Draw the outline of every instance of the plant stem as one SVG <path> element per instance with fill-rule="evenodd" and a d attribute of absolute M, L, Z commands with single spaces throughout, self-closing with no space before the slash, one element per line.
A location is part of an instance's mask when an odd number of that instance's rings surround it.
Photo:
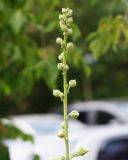
<path fill-rule="evenodd" d="M 63 85 L 64 89 L 64 95 L 63 104 L 64 116 L 65 130 L 65 142 L 66 156 L 66 160 L 69 160 L 69 147 L 68 132 L 68 116 L 67 101 L 67 71 L 66 69 L 63 73 L 63 83 L 64 87 Z M 64 52 L 63 64 L 67 65 L 66 64 L 66 61 L 67 53 L 66 49 L 63 50 Z M 66 46 L 67 41 L 66 43 L 67 39 L 65 35 L 64 37 L 64 41 Z"/>

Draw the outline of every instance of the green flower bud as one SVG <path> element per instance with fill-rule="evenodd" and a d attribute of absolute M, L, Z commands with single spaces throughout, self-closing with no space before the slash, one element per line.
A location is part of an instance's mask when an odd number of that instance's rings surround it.
<path fill-rule="evenodd" d="M 68 29 L 67 32 L 70 36 L 73 32 L 73 30 L 72 29 Z"/>
<path fill-rule="evenodd" d="M 57 134 L 58 137 L 63 138 L 65 137 L 65 132 L 62 128 L 62 130 L 60 130 Z"/>
<path fill-rule="evenodd" d="M 73 12 L 71 9 L 67 8 L 68 14 L 67 12 L 67 16 L 72 16 Z"/>
<path fill-rule="evenodd" d="M 78 111 L 75 110 L 70 113 L 71 118 L 76 119 L 80 116 L 79 115 Z"/>
<path fill-rule="evenodd" d="M 70 79 L 69 84 L 70 89 L 71 87 L 75 87 L 77 83 L 76 80 L 71 80 Z"/>
<path fill-rule="evenodd" d="M 65 129 L 65 125 L 64 120 L 61 124 L 61 128 L 64 129 Z"/>
<path fill-rule="evenodd" d="M 64 53 L 62 52 L 58 57 L 59 60 L 62 61 L 64 57 Z"/>
<path fill-rule="evenodd" d="M 65 16 L 63 15 L 59 15 L 59 20 L 64 20 Z"/>
<path fill-rule="evenodd" d="M 67 64 L 65 65 L 64 66 L 64 70 L 67 70 L 65 71 L 69 70 L 69 66 Z"/>
<path fill-rule="evenodd" d="M 66 25 L 62 25 L 60 26 L 62 31 L 67 31 L 68 29 Z"/>
<path fill-rule="evenodd" d="M 75 152 L 71 155 L 71 159 L 81 156 L 83 156 L 90 151 L 87 151 L 89 150 L 83 147 L 81 147 L 78 151 Z"/>
<path fill-rule="evenodd" d="M 79 151 L 79 155 L 82 156 L 84 156 L 87 152 L 88 154 L 89 150 L 83 147 L 81 147 Z"/>
<path fill-rule="evenodd" d="M 72 10 L 68 12 L 67 15 L 68 17 L 72 16 L 73 13 Z"/>
<path fill-rule="evenodd" d="M 66 70 L 66 72 L 69 68 L 67 64 L 66 65 L 62 63 L 58 63 L 57 67 L 59 71 L 60 70 L 64 70 L 62 71 Z"/>
<path fill-rule="evenodd" d="M 61 19 L 59 23 L 60 27 L 61 25 L 65 25 L 64 21 L 62 20 Z"/>
<path fill-rule="evenodd" d="M 62 63 L 58 63 L 57 67 L 58 69 L 59 70 L 63 70 L 64 64 Z"/>
<path fill-rule="evenodd" d="M 67 43 L 67 49 L 70 50 L 74 48 L 74 46 L 72 42 L 68 42 L 70 43 Z"/>
<path fill-rule="evenodd" d="M 67 23 L 70 24 L 73 22 L 73 18 L 71 17 L 70 16 L 67 20 Z"/>
<path fill-rule="evenodd" d="M 56 98 L 57 97 L 63 98 L 64 94 L 59 90 L 53 90 L 53 94 Z"/>
<path fill-rule="evenodd" d="M 65 42 L 61 39 L 63 38 L 57 38 L 56 41 L 57 44 L 61 45 Z"/>
<path fill-rule="evenodd" d="M 62 12 L 63 14 L 67 14 L 68 12 L 68 10 L 64 8 L 62 8 Z"/>

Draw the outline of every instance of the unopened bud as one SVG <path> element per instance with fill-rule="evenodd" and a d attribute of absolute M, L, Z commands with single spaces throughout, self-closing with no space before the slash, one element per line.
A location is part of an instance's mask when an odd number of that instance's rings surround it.
<path fill-rule="evenodd" d="M 67 20 L 67 23 L 70 24 L 73 22 L 73 18 L 71 17 L 70 16 Z"/>
<path fill-rule="evenodd" d="M 71 159 L 81 156 L 84 156 L 87 152 L 88 154 L 89 150 L 83 147 L 81 147 L 78 151 L 74 152 L 71 156 Z"/>
<path fill-rule="evenodd" d="M 60 130 L 57 134 L 58 137 L 63 138 L 65 137 L 65 131 L 64 130 Z"/>
<path fill-rule="evenodd" d="M 65 16 L 63 15 L 59 15 L 59 20 L 64 20 L 64 18 Z"/>
<path fill-rule="evenodd" d="M 62 61 L 64 57 L 64 53 L 62 52 L 58 57 L 59 60 Z"/>
<path fill-rule="evenodd" d="M 63 20 L 60 20 L 59 24 L 60 26 L 65 24 Z"/>
<path fill-rule="evenodd" d="M 73 30 L 72 29 L 68 29 L 67 32 L 70 36 L 73 32 Z"/>
<path fill-rule="evenodd" d="M 66 25 L 60 25 L 62 31 L 67 31 L 68 29 Z"/>
<path fill-rule="evenodd" d="M 57 66 L 58 70 L 66 70 L 66 72 L 69 68 L 67 64 L 60 63 L 59 62 Z"/>
<path fill-rule="evenodd" d="M 61 45 L 65 42 L 61 39 L 63 38 L 57 38 L 56 41 L 57 44 Z"/>
<path fill-rule="evenodd" d="M 72 10 L 68 8 L 67 10 L 68 10 L 67 16 L 72 16 L 73 12 Z"/>
<path fill-rule="evenodd" d="M 78 111 L 75 110 L 70 113 L 71 118 L 76 119 L 80 116 L 79 115 Z"/>
<path fill-rule="evenodd" d="M 73 49 L 74 46 L 72 42 L 68 42 L 70 43 L 67 43 L 67 49 L 69 50 Z"/>
<path fill-rule="evenodd" d="M 59 90 L 53 90 L 53 94 L 56 98 L 57 97 L 63 98 L 64 94 Z"/>
<path fill-rule="evenodd" d="M 68 10 L 66 8 L 62 8 L 62 12 L 63 14 L 67 14 Z"/>
<path fill-rule="evenodd" d="M 84 156 L 87 152 L 88 154 L 89 150 L 83 147 L 81 147 L 79 151 L 79 155 L 82 156 Z"/>
<path fill-rule="evenodd" d="M 64 120 L 61 124 L 61 128 L 64 129 L 65 129 L 65 125 Z"/>
<path fill-rule="evenodd" d="M 76 80 L 71 80 L 70 79 L 69 84 L 70 89 L 71 87 L 75 87 L 77 83 Z"/>

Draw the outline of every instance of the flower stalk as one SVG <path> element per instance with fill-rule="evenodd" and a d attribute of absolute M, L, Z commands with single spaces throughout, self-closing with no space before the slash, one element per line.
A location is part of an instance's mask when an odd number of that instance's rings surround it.
<path fill-rule="evenodd" d="M 68 42 L 68 38 L 73 32 L 72 28 L 71 30 L 71 25 L 73 21 L 72 15 L 73 11 L 71 9 L 67 8 L 62 8 L 62 14 L 59 15 L 59 18 L 60 22 L 59 22 L 61 30 L 63 33 L 63 38 L 57 38 L 56 41 L 57 44 L 60 45 L 61 49 L 62 50 L 60 55 L 58 57 L 58 61 L 59 59 L 61 63 L 58 63 L 57 68 L 62 72 L 63 76 L 63 92 L 57 89 L 53 90 L 53 95 L 56 97 L 60 98 L 63 103 L 64 120 L 61 125 L 61 130 L 57 132 L 59 133 L 56 135 L 60 138 L 63 138 L 65 142 L 65 156 L 59 157 L 61 158 L 56 158 L 56 160 L 70 160 L 74 158 L 74 157 L 83 156 L 84 154 L 84 149 L 80 150 L 81 153 L 82 150 L 82 154 L 77 151 L 77 155 L 76 152 L 71 155 L 69 153 L 69 143 L 68 122 L 69 117 L 72 117 L 70 118 L 74 119 L 78 118 L 79 114 L 77 111 L 72 111 L 72 112 L 68 114 L 68 107 L 67 103 L 68 99 L 68 94 L 70 89 L 76 86 L 77 83 L 76 80 L 70 80 L 68 83 L 67 77 L 67 73 L 69 69 L 69 67 L 67 64 L 67 60 L 69 52 L 70 51 L 72 50 L 74 46 L 72 42 Z"/>
<path fill-rule="evenodd" d="M 64 116 L 65 131 L 65 144 L 66 156 L 66 160 L 69 160 L 69 142 L 68 138 L 69 140 L 68 135 L 68 116 L 67 101 L 67 71 L 66 69 L 63 73 L 63 78 L 64 92 L 63 106 Z M 63 51 L 64 53 L 63 64 L 66 65 L 67 65 L 66 59 L 67 55 L 67 51 L 64 47 Z M 66 47 L 67 42 L 67 38 L 65 33 L 64 36 L 64 41 Z"/>

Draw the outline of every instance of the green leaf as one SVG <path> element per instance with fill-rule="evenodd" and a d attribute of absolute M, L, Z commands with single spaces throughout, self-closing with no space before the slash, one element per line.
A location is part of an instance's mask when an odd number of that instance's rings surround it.
<path fill-rule="evenodd" d="M 16 10 L 18 11 L 15 11 L 13 15 L 11 17 L 9 21 L 10 24 L 12 28 L 16 34 L 19 33 L 26 20 L 26 18 L 21 10 Z"/>
<path fill-rule="evenodd" d="M 3 160 L 9 160 L 9 153 L 8 149 L 4 144 L 0 143 L 0 159 Z"/>
<path fill-rule="evenodd" d="M 27 134 L 22 131 L 13 125 L 11 121 L 9 120 L 7 120 L 8 122 L 6 125 L 2 119 L 0 119 L 0 140 L 9 139 L 13 139 L 20 138 L 25 141 L 29 141 L 33 142 L 33 136 L 29 134 Z"/>
<path fill-rule="evenodd" d="M 88 0 L 88 2 L 91 7 L 95 6 L 95 4 L 96 4 L 98 0 Z"/>
<path fill-rule="evenodd" d="M 57 21 L 52 21 L 45 27 L 44 28 L 44 32 L 47 33 L 52 31 L 56 28 L 58 24 Z"/>
<path fill-rule="evenodd" d="M 73 33 L 72 37 L 75 42 L 81 35 L 80 29 L 79 29 L 78 25 L 77 25 L 73 23 L 72 27 L 73 31 Z"/>
<path fill-rule="evenodd" d="M 97 59 L 107 51 L 110 45 L 110 42 L 106 40 L 105 42 L 101 40 L 99 38 L 94 40 L 90 43 L 89 47 L 95 59 Z"/>
<path fill-rule="evenodd" d="M 43 71 L 42 75 L 44 80 L 50 88 L 54 88 L 56 85 L 56 80 L 58 76 L 57 63 L 55 59 L 53 58 L 45 60 L 44 59 L 43 69 L 42 67 Z"/>
<path fill-rule="evenodd" d="M 89 34 L 86 39 L 88 41 L 90 41 L 98 37 L 98 32 L 93 32 Z"/>
<path fill-rule="evenodd" d="M 11 94 L 12 90 L 9 84 L 5 81 L 1 80 L 0 83 L 0 88 L 3 93 L 7 96 Z"/>
<path fill-rule="evenodd" d="M 40 160 L 40 156 L 36 154 L 34 155 L 33 156 L 32 160 Z"/>
<path fill-rule="evenodd" d="M 92 68 L 88 65 L 85 65 L 84 70 L 85 74 L 87 77 L 88 79 L 90 77 L 92 72 Z"/>

